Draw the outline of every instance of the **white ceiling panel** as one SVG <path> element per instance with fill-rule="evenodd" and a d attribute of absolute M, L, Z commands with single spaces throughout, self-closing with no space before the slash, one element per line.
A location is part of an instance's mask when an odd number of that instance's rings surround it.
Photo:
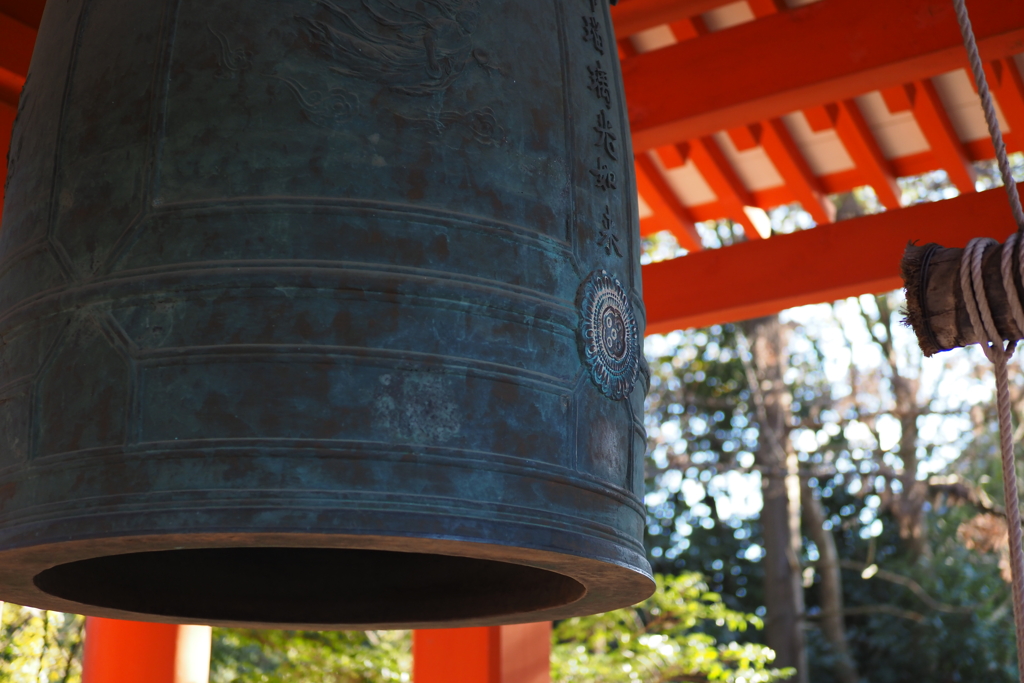
<path fill-rule="evenodd" d="M 702 15 L 705 25 L 709 31 L 713 32 L 752 21 L 756 18 L 745 0 L 741 0 L 720 7 L 705 13 Z"/>
<path fill-rule="evenodd" d="M 855 99 L 885 158 L 892 159 L 928 151 L 930 146 L 912 113 L 907 111 L 894 114 L 890 112 L 880 92 L 874 91 Z"/>
<path fill-rule="evenodd" d="M 736 149 L 728 135 L 723 132 L 719 132 L 714 136 L 727 159 L 731 164 L 746 188 L 751 191 L 767 189 L 784 185 L 783 179 L 762 147 L 758 147 L 740 152 Z"/>
<path fill-rule="evenodd" d="M 854 168 L 855 164 L 834 129 L 817 132 L 813 131 L 803 112 L 795 112 L 783 117 L 788 130 L 800 149 L 814 174 L 819 176 L 846 171 Z"/>
<path fill-rule="evenodd" d="M 934 77 L 931 79 L 947 112 L 960 140 L 964 142 L 988 138 L 989 134 L 979 98 L 974 89 L 971 79 L 966 70 L 960 69 Z M 996 111 L 1000 126 L 1003 131 L 1010 131 L 1009 127 L 996 101 Z"/>

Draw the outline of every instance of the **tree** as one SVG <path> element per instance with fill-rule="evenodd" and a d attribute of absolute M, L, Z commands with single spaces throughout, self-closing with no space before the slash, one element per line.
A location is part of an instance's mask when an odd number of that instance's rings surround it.
<path fill-rule="evenodd" d="M 314 680 L 320 683 L 375 683 L 406 682 L 410 680 L 411 660 L 411 640 L 410 631 L 296 631 L 216 628 L 214 634 L 211 668 L 211 683 L 297 683 Z"/>
<path fill-rule="evenodd" d="M 84 617 L 23 607 L 9 603 L 0 603 L 0 683 L 81 683 L 81 648 L 83 641 Z"/>
<path fill-rule="evenodd" d="M 769 668 L 775 658 L 770 648 L 750 643 L 719 644 L 717 637 L 764 626 L 758 617 L 728 609 L 717 594 L 710 592 L 699 573 L 685 573 L 673 577 L 657 576 L 657 590 L 651 598 L 635 606 L 593 616 L 572 618 L 557 623 L 553 631 L 552 677 L 553 683 L 668 683 L 672 681 L 725 681 L 741 683 L 758 683 L 788 678 L 794 671 Z"/>
<path fill-rule="evenodd" d="M 780 664 L 796 668 L 799 683 L 808 681 L 806 652 L 803 633 L 804 600 L 799 555 L 801 546 L 800 517 L 801 487 L 797 456 L 790 446 L 792 396 L 784 380 L 787 369 L 786 331 L 776 315 L 747 322 L 743 325 L 749 348 L 749 361 L 744 364 L 759 430 L 754 462 L 762 474 L 762 509 L 760 515 L 765 551 L 764 590 L 768 624 L 767 643 L 778 653 Z"/>
<path fill-rule="evenodd" d="M 814 325 L 780 325 L 778 335 L 790 337 L 778 369 L 766 371 L 754 339 L 775 333 L 752 330 L 744 343 L 735 325 L 685 333 L 652 344 L 651 451 L 648 531 L 653 560 L 661 571 L 711 565 L 711 569 L 729 567 L 754 584 L 765 561 L 757 550 L 768 546 L 765 519 L 731 517 L 727 475 L 769 488 L 769 466 L 783 479 L 792 475 L 792 457 L 797 461 L 800 521 L 798 560 L 789 578 L 800 578 L 810 680 L 817 682 L 858 680 L 894 681 L 931 672 L 921 680 L 965 680 L 982 665 L 990 680 L 1012 680 L 1014 656 L 1007 610 L 1009 590 L 999 576 L 1000 532 L 979 535 L 978 525 L 1002 514 L 992 415 L 985 383 L 987 363 L 974 367 L 960 355 L 923 364 L 907 332 L 898 326 L 898 304 L 892 297 L 866 297 L 838 305 L 831 316 L 816 314 Z M 746 583 L 740 588 L 729 572 L 708 573 L 730 607 L 754 612 L 767 603 L 767 594 Z M 773 377 L 783 379 L 776 405 L 790 404 L 782 427 L 762 429 L 769 420 L 757 407 L 768 402 L 757 391 L 779 391 Z M 774 463 L 760 457 L 773 433 L 780 451 Z M 956 390 L 943 390 L 942 374 L 962 385 Z M 746 357 L 751 375 L 746 381 L 738 377 Z M 930 652 L 937 664 L 922 665 L 922 652 Z M 836 357 L 858 357 L 852 365 Z M 1018 377 L 1016 400 L 1024 396 Z"/>

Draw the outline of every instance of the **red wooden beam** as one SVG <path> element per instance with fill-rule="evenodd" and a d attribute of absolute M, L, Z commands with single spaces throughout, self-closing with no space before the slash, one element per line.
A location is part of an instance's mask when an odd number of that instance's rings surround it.
<path fill-rule="evenodd" d="M 917 90 L 911 85 L 907 85 L 885 88 L 880 91 L 887 108 L 890 113 L 894 114 L 913 110 L 913 100 Z"/>
<path fill-rule="evenodd" d="M 784 0 L 746 0 L 748 5 L 755 17 L 759 18 L 787 10 L 787 6 Z"/>
<path fill-rule="evenodd" d="M 0 0 L 0 14 L 5 14 L 14 19 L 34 29 L 38 29 L 46 2 L 46 0 Z"/>
<path fill-rule="evenodd" d="M 763 132 L 763 126 L 759 123 L 751 123 L 753 124 L 740 126 L 730 129 L 726 133 L 738 152 L 747 151 L 761 146 L 761 140 Z"/>
<path fill-rule="evenodd" d="M 700 15 L 692 17 L 672 22 L 668 26 L 677 41 L 682 41 L 696 38 L 709 32 Z"/>
<path fill-rule="evenodd" d="M 637 186 L 640 195 L 650 207 L 654 216 L 641 221 L 641 233 L 649 234 L 663 230 L 669 230 L 675 235 L 681 247 L 691 252 L 702 250 L 702 244 L 691 214 L 679 199 L 650 157 L 646 153 L 638 155 L 635 159 Z"/>
<path fill-rule="evenodd" d="M 5 103 L 16 107 L 27 73 L 36 37 L 37 30 L 0 11 L 0 103 Z M 5 132 L 0 130 L 0 136 Z"/>
<path fill-rule="evenodd" d="M 25 82 L 25 78 L 0 66 L 0 104 L 10 106 L 16 108 L 19 100 L 20 94 Z M 8 138 L 11 131 L 7 131 Z"/>
<path fill-rule="evenodd" d="M 967 65 L 952 5 L 946 0 L 825 0 L 626 59 L 622 66 L 636 153 L 828 102 L 843 100 L 877 89 L 915 81 Z M 1024 38 L 1024 4 L 1018 0 L 978 0 L 971 5 L 971 18 L 985 59 L 1005 57 L 1020 51 Z"/>
<path fill-rule="evenodd" d="M 2 215 L 4 202 L 4 188 L 6 183 L 7 171 L 7 160 L 10 144 L 13 125 L 16 115 L 16 111 L 15 107 L 0 100 L 0 215 Z"/>
<path fill-rule="evenodd" d="M 681 144 L 667 146 L 658 148 L 655 153 L 660 160 L 664 168 L 668 170 L 680 167 L 686 164 L 690 156 L 691 147 L 690 143 L 679 143 Z"/>
<path fill-rule="evenodd" d="M 985 70 L 989 86 L 996 98 L 1011 130 L 1017 137 L 1024 137 L 1024 81 L 1013 59 L 1005 58 L 986 63 Z"/>
<path fill-rule="evenodd" d="M 36 30 L 6 14 L 0 13 L 0 67 L 5 69 L 22 77 L 26 76 L 36 37 Z"/>
<path fill-rule="evenodd" d="M 707 326 L 772 314 L 790 307 L 900 288 L 899 263 L 908 241 L 939 243 L 948 247 L 963 247 L 971 237 L 988 236 L 1002 241 L 1016 230 L 1002 187 L 985 192 L 962 195 L 952 199 L 875 214 L 757 242 L 748 242 L 643 266 L 643 289 L 648 318 L 647 333 L 663 333 L 678 329 Z"/>
<path fill-rule="evenodd" d="M 888 209 L 899 208 L 901 192 L 896 181 L 895 172 L 891 164 L 884 156 L 857 103 L 853 100 L 845 100 L 837 103 L 836 133 L 856 165 L 863 173 L 874 190 L 881 204 Z"/>
<path fill-rule="evenodd" d="M 781 119 L 772 119 L 762 126 L 761 138 L 762 146 L 774 165 L 801 205 L 819 224 L 830 223 L 835 219 L 836 208 L 826 194 L 819 180 L 813 173 L 785 125 Z"/>
<path fill-rule="evenodd" d="M 762 237 L 747 214 L 745 208 L 754 206 L 753 197 L 739 178 L 714 139 L 710 136 L 690 141 L 690 157 L 697 169 L 714 192 L 727 212 L 727 217 L 742 225 L 747 239 L 756 240 Z"/>
<path fill-rule="evenodd" d="M 836 119 L 838 115 L 838 107 L 834 104 L 827 104 L 810 107 L 803 110 L 804 115 L 807 120 L 809 125 L 813 132 L 821 132 L 834 129 Z"/>
<path fill-rule="evenodd" d="M 639 53 L 629 38 L 616 39 L 620 61 L 630 57 L 636 56 Z"/>
<path fill-rule="evenodd" d="M 622 0 L 610 9 L 617 38 L 624 38 L 663 24 L 668 24 L 701 14 L 722 5 L 728 4 L 731 0 Z"/>
<path fill-rule="evenodd" d="M 36 37 L 36 29 L 6 12 L 21 12 L 20 18 L 31 22 L 35 18 L 37 9 L 41 15 L 41 2 L 22 0 L 18 3 L 8 0 L 0 0 L 0 215 L 3 210 L 3 189 L 6 183 L 7 169 L 7 158 L 15 115 L 21 91 L 24 85 Z"/>
<path fill-rule="evenodd" d="M 964 146 L 960 140 L 933 84 L 930 79 L 925 79 L 914 84 L 906 86 L 908 90 L 912 89 L 912 109 L 914 116 L 926 138 L 941 168 L 947 172 L 950 180 L 961 193 L 974 192 L 977 174 Z"/>

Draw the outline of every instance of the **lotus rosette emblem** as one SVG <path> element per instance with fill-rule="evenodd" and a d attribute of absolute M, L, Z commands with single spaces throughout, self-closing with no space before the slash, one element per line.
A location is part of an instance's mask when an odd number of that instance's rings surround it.
<path fill-rule="evenodd" d="M 626 292 L 618 280 L 605 270 L 594 271 L 583 283 L 578 294 L 581 322 L 579 332 L 583 355 L 593 380 L 603 394 L 614 400 L 623 399 L 630 394 L 637 378 L 639 365 L 639 339 L 638 326 Z"/>

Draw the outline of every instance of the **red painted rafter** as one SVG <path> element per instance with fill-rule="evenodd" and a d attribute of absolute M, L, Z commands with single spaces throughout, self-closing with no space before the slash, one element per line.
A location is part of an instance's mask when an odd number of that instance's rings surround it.
<path fill-rule="evenodd" d="M 17 106 L 20 94 L 25 82 L 24 77 L 18 75 L 1 67 L 0 68 L 0 104 L 13 107 Z M 11 132 L 0 129 L 0 136 L 7 135 Z"/>
<path fill-rule="evenodd" d="M 747 3 L 755 17 L 759 18 L 780 12 L 788 9 L 784 0 L 746 0 Z"/>
<path fill-rule="evenodd" d="M 890 162 L 885 158 L 858 105 L 854 100 L 845 100 L 838 103 L 834 111 L 836 116 L 835 125 L 836 132 L 855 164 L 875 191 L 880 203 L 888 209 L 899 208 L 901 192 L 897 184 L 894 170 Z"/>
<path fill-rule="evenodd" d="M 622 38 L 616 40 L 618 51 L 620 61 L 640 54 L 629 38 Z"/>
<path fill-rule="evenodd" d="M 913 110 L 916 89 L 910 84 L 901 86 L 897 86 L 881 89 L 880 93 L 887 108 L 890 113 L 894 114 Z"/>
<path fill-rule="evenodd" d="M 936 242 L 948 247 L 964 246 L 971 237 L 988 236 L 1002 241 L 1016 230 L 1003 190 L 998 189 L 853 219 L 835 224 L 755 242 L 748 242 L 644 266 L 642 270 L 648 333 L 662 333 L 677 329 L 706 326 L 772 314 L 789 307 L 890 290 L 900 287 L 899 262 L 908 241 Z"/>
<path fill-rule="evenodd" d="M 26 25 L 6 14 L 0 13 L 0 62 L 0 66 L 23 77 L 27 74 L 30 60 L 36 37 L 36 30 Z"/>
<path fill-rule="evenodd" d="M 11 134 L 16 112 L 16 108 L 6 102 L 0 101 L 0 214 L 2 214 L 4 199 L 3 189 L 6 182 L 7 172 L 7 159 L 10 143 Z"/>
<path fill-rule="evenodd" d="M 635 150 L 642 151 L 777 116 L 823 103 L 844 100 L 873 90 L 914 81 L 965 66 L 966 60 L 952 6 L 947 0 L 825 0 L 626 59 L 623 68 Z M 1016 0 L 987 0 L 972 7 L 971 15 L 983 56 L 992 59 L 1015 54 L 1024 40 L 1024 4 Z"/>
<path fill-rule="evenodd" d="M 763 125 L 759 123 L 751 123 L 753 124 L 736 127 L 728 130 L 726 133 L 736 150 L 741 152 L 751 150 L 761 146 L 761 141 Z"/>
<path fill-rule="evenodd" d="M 644 30 L 664 24 L 668 24 L 696 16 L 722 5 L 728 4 L 731 0 L 622 0 L 610 9 L 617 38 L 622 38 L 630 36 Z"/>
<path fill-rule="evenodd" d="M 734 168 L 722 151 L 717 141 L 711 135 L 692 142 L 691 154 L 699 168 L 704 167 L 709 168 L 709 174 L 715 177 L 713 187 L 720 186 L 736 199 L 742 206 L 756 206 L 753 196 L 739 177 Z"/>
<path fill-rule="evenodd" d="M 726 212 L 727 217 L 742 225 L 746 237 L 751 240 L 762 239 L 746 212 L 744 208 L 754 206 L 753 198 L 732 167 L 713 138 L 706 137 L 689 141 L 689 155 L 697 169 L 719 199 L 719 204 Z"/>
<path fill-rule="evenodd" d="M 34 29 L 38 29 L 46 2 L 46 0 L 0 0 L 0 14 L 4 14 Z"/>
<path fill-rule="evenodd" d="M 681 143 L 676 145 L 662 147 L 654 151 L 657 156 L 666 170 L 674 169 L 685 165 L 690 156 L 690 149 L 691 147 L 689 143 Z"/>
<path fill-rule="evenodd" d="M 694 39 L 708 32 L 703 30 L 703 23 L 700 17 L 693 17 L 680 20 L 670 23 L 668 26 L 677 42 Z"/>
<path fill-rule="evenodd" d="M 691 252 L 702 250 L 702 244 L 691 214 L 672 189 L 652 159 L 646 153 L 638 155 L 635 159 L 638 192 L 654 213 L 652 217 L 641 221 L 642 234 L 649 234 L 663 230 L 669 230 L 675 235 L 681 247 Z"/>
<path fill-rule="evenodd" d="M 907 86 L 912 104 L 912 111 L 933 152 L 940 167 L 946 171 L 950 180 L 961 193 L 974 192 L 977 174 L 963 144 L 960 140 L 932 82 L 928 78 Z"/>
<path fill-rule="evenodd" d="M 36 36 L 36 30 L 0 11 L 0 101 L 16 107 L 27 74 Z"/>
<path fill-rule="evenodd" d="M 24 85 L 36 37 L 35 29 L 1 11 L 6 8 L 0 5 L 0 214 L 3 208 L 3 188 L 6 182 L 7 166 L 6 162 L 15 114 L 21 91 Z M 34 15 L 30 11 L 29 18 Z"/>
<path fill-rule="evenodd" d="M 986 63 L 986 73 L 990 88 L 995 96 L 1011 130 L 1018 136 L 1024 136 L 1024 81 L 1013 59 L 1005 58 Z"/>
<path fill-rule="evenodd" d="M 769 158 L 804 209 L 820 224 L 832 222 L 835 218 L 835 207 L 826 194 L 819 180 L 813 173 L 785 125 L 781 119 L 773 119 L 764 123 L 761 130 L 761 144 Z"/>

